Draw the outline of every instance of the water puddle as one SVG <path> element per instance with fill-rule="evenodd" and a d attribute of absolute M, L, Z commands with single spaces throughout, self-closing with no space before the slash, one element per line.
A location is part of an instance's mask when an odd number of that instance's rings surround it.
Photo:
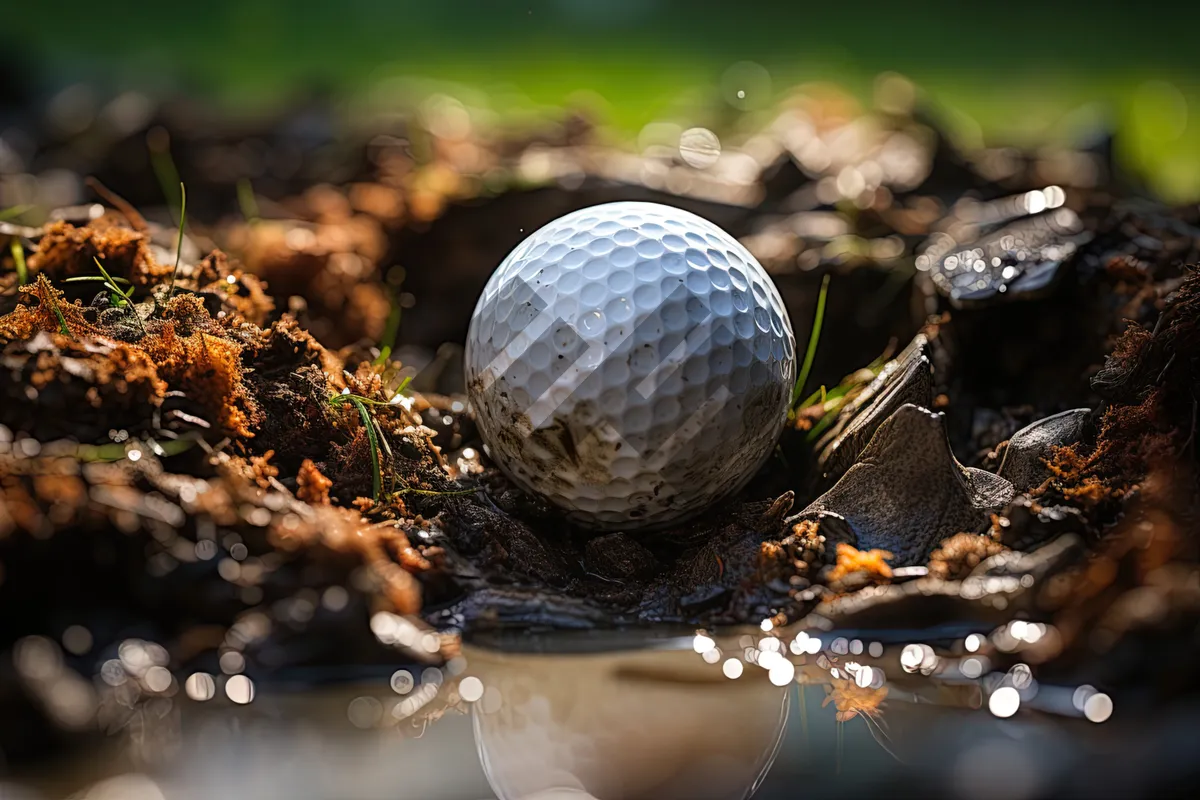
<path fill-rule="evenodd" d="M 1055 631 L 1039 623 L 1013 622 L 985 635 L 760 630 L 721 635 L 679 629 L 648 635 L 617 632 L 480 637 L 442 668 L 411 666 L 371 679 L 301 689 L 283 682 L 254 686 L 245 676 L 189 677 L 174 696 L 131 704 L 115 734 L 69 763 L 0 785 L 4 799 L 171 800 L 178 798 L 423 798 L 781 798 L 835 791 L 842 796 L 909 793 L 976 798 L 1041 796 L 1066 786 L 1103 788 L 1105 756 L 1129 747 L 1133 735 L 1160 742 L 1173 725 L 1148 725 L 1133 712 L 1113 723 L 1114 701 L 1091 687 L 1041 684 L 1035 667 L 1023 662 L 997 670 Z"/>

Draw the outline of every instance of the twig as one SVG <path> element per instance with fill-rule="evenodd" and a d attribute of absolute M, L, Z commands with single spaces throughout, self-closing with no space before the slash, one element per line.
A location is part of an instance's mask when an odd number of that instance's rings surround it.
<path fill-rule="evenodd" d="M 99 196 L 123 214 L 134 229 L 143 233 L 149 230 L 149 226 L 144 218 L 133 205 L 109 189 L 93 176 L 85 178 L 85 184 Z"/>

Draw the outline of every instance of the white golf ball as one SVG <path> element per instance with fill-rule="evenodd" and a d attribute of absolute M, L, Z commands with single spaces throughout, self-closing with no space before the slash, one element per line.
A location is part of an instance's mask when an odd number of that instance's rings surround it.
<path fill-rule="evenodd" d="M 795 375 L 795 340 L 784 306 L 770 278 L 746 248 L 714 224 L 681 209 L 646 202 L 615 202 L 573 212 L 536 231 L 510 253 L 489 280 L 474 311 L 466 346 L 466 383 L 488 454 L 519 487 L 544 497 L 578 525 L 605 530 L 658 527 L 682 520 L 740 489 L 771 454 L 785 421 Z"/>

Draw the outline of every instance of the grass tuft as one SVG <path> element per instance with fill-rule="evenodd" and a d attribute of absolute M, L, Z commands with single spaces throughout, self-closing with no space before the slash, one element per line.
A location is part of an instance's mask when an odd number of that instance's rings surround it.
<path fill-rule="evenodd" d="M 351 393 L 346 393 L 334 395 L 328 399 L 329 404 L 335 406 L 349 403 L 355 406 L 366 429 L 372 457 L 372 499 L 379 501 L 382 489 L 382 473 L 381 469 L 382 451 L 386 450 L 389 460 L 391 456 L 391 450 L 385 438 L 382 438 L 382 430 L 377 430 L 377 424 L 369 410 L 368 406 L 390 406 L 394 404 L 394 399 L 406 390 L 413 377 L 409 376 L 402 381 L 393 394 L 393 401 L 382 401 Z M 404 489 L 393 494 L 419 490 Z"/>
<path fill-rule="evenodd" d="M 394 391 L 393 397 L 403 394 L 411 383 L 414 377 L 410 375 L 404 378 Z"/>
<path fill-rule="evenodd" d="M 379 501 L 382 489 L 381 455 L 380 438 L 376 431 L 375 423 L 368 408 L 369 405 L 376 405 L 385 406 L 389 403 L 376 400 L 359 395 L 347 393 L 335 395 L 329 398 L 328 402 L 334 406 L 348 403 L 354 405 L 358 411 L 363 425 L 366 430 L 371 453 L 372 467 L 372 499 Z"/>
<path fill-rule="evenodd" d="M 822 387 L 798 406 L 798 409 L 805 409 L 817 404 L 821 405 L 822 415 L 807 433 L 805 441 L 810 444 L 816 442 L 822 434 L 832 426 L 841 412 L 872 380 L 878 376 L 891 356 L 891 347 L 886 352 L 863 369 L 844 377 L 838 385 L 828 391 Z"/>
<path fill-rule="evenodd" d="M 118 285 L 116 279 L 109 275 L 98 258 L 94 257 L 93 259 L 101 273 L 104 284 L 110 291 L 110 296 L 115 306 L 120 307 L 128 306 L 139 323 L 143 336 L 148 334 L 141 316 L 131 298 L 135 288 L 131 285 L 127 291 L 123 291 Z"/>

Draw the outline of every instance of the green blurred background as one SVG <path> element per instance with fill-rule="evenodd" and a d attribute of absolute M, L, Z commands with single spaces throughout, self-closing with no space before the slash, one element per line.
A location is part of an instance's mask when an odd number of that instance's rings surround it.
<path fill-rule="evenodd" d="M 1113 131 L 1120 164 L 1173 202 L 1200 199 L 1200 3 L 1077 2 L 846 2 L 670 0 L 526 0 L 519 2 L 371 0 L 207 0 L 201 3 L 57 1 L 9 3 L 0 40 L 5 66 L 35 98 L 82 80 L 112 91 L 139 89 L 160 97 L 179 92 L 210 99 L 224 112 L 264 114 L 309 91 L 328 92 L 349 115 L 403 110 L 434 91 L 452 94 L 501 123 L 520 124 L 570 105 L 589 108 L 614 141 L 632 144 L 645 124 L 659 121 L 748 129 L 769 119 L 769 110 L 796 85 L 818 81 L 836 83 L 868 103 L 879 74 L 896 71 L 916 82 L 953 136 L 964 146 L 1065 144 L 1100 126 Z"/>

